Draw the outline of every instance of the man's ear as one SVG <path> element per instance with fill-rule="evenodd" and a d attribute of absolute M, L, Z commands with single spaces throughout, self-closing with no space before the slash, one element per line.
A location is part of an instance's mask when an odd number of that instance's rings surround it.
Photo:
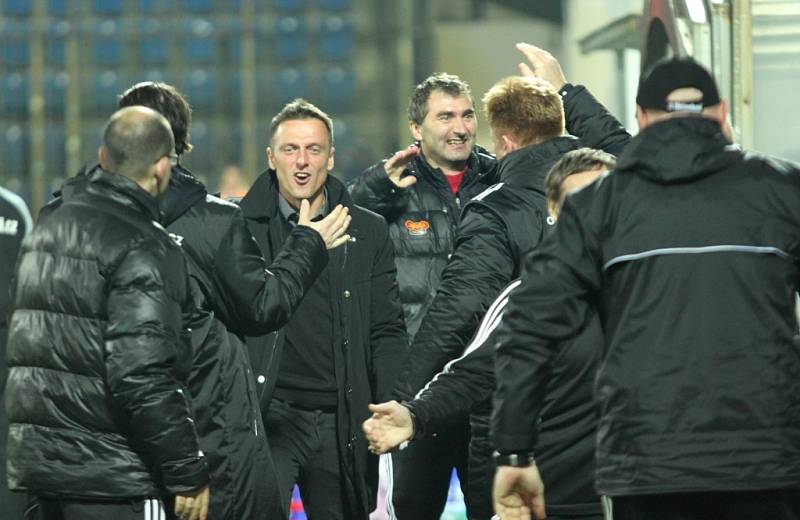
<path fill-rule="evenodd" d="M 335 153 L 335 149 L 336 148 L 332 147 L 331 148 L 328 159 L 327 165 L 327 169 L 329 172 L 333 170 L 335 161 L 334 160 Z"/>
<path fill-rule="evenodd" d="M 649 122 L 647 114 L 637 103 L 636 108 L 636 118 L 640 131 L 644 129 L 648 126 Z"/>
<path fill-rule="evenodd" d="M 106 169 L 107 159 L 105 149 L 101 146 L 100 146 L 97 151 L 98 161 L 103 169 Z"/>
<path fill-rule="evenodd" d="M 274 163 L 273 153 L 271 147 L 267 147 L 266 150 L 266 154 L 268 165 L 270 169 L 274 170 L 276 169 Z"/>
<path fill-rule="evenodd" d="M 420 126 L 415 123 L 410 121 L 409 124 L 409 128 L 413 138 L 417 141 L 422 141 L 422 135 L 420 131 L 419 127 Z"/>
<path fill-rule="evenodd" d="M 505 155 L 519 148 L 515 138 L 509 134 L 501 134 L 501 141 Z"/>

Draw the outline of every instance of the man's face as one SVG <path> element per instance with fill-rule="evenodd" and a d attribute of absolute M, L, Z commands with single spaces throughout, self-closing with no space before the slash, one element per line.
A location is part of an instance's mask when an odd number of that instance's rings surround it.
<path fill-rule="evenodd" d="M 434 90 L 429 97 L 427 102 L 428 112 L 421 125 L 411 123 L 411 131 L 414 138 L 422 143 L 422 149 L 427 159 L 434 166 L 455 170 L 461 170 L 469 156 L 473 147 L 477 128 L 477 120 L 472 101 L 467 95 L 461 95 L 454 97 L 440 90 Z"/>
<path fill-rule="evenodd" d="M 278 127 L 267 150 L 269 166 L 276 171 L 280 192 L 289 203 L 298 208 L 302 199 L 308 199 L 312 207 L 316 207 L 315 202 L 321 203 L 328 172 L 332 170 L 334 165 L 334 153 L 326 126 L 321 120 L 314 118 L 284 121 Z"/>

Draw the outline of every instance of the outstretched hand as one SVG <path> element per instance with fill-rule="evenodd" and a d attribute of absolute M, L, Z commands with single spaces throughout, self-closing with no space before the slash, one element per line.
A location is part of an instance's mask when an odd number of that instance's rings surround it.
<path fill-rule="evenodd" d="M 518 67 L 522 76 L 539 78 L 549 82 L 556 91 L 568 82 L 557 59 L 551 54 L 548 51 L 527 43 L 517 43 L 516 48 L 525 56 L 529 63 L 519 63 Z"/>
<path fill-rule="evenodd" d="M 207 485 L 197 490 L 177 494 L 175 498 L 175 506 L 174 511 L 176 517 L 182 520 L 206 520 L 208 516 L 208 511 L 210 495 L 209 486 Z"/>
<path fill-rule="evenodd" d="M 544 487 L 536 464 L 522 468 L 507 466 L 499 466 L 495 474 L 493 497 L 495 511 L 501 520 L 529 520 L 533 518 L 541 520 L 545 519 Z"/>
<path fill-rule="evenodd" d="M 393 400 L 385 403 L 369 405 L 369 410 L 374 414 L 363 423 L 362 427 L 369 443 L 369 448 L 372 453 L 382 454 L 387 452 L 413 437 L 414 432 L 412 419 L 408 408 Z"/>
<path fill-rule="evenodd" d="M 405 189 L 416 183 L 417 179 L 414 175 L 401 176 L 412 159 L 420 154 L 420 150 L 416 145 L 412 145 L 405 149 L 398 151 L 384 163 L 384 168 L 391 182 L 399 188 Z"/>
<path fill-rule="evenodd" d="M 298 225 L 308 226 L 318 232 L 325 243 L 327 249 L 333 249 L 341 245 L 350 240 L 350 235 L 345 234 L 350 224 L 351 220 L 348 208 L 338 204 L 326 217 L 316 222 L 311 220 L 310 211 L 310 204 L 305 198 L 301 203 L 298 215 Z"/>

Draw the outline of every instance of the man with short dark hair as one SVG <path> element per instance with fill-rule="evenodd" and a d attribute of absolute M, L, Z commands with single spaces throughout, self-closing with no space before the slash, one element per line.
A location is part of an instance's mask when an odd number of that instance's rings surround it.
<path fill-rule="evenodd" d="M 349 209 L 352 220 L 346 245 L 330 251 L 330 261 L 306 295 L 287 324 L 275 334 L 247 339 L 256 374 L 264 423 L 278 470 L 284 504 L 289 505 L 293 484 L 298 483 L 309 520 L 366 519 L 374 508 L 377 491 L 377 457 L 370 455 L 360 425 L 368 416 L 367 405 L 375 399 L 388 398 L 406 348 L 406 334 L 398 293 L 392 244 L 384 218 L 353 204 L 343 184 L 329 174 L 334 166 L 334 135 L 330 118 L 321 109 L 299 98 L 288 104 L 272 119 L 267 154 L 269 170 L 259 176 L 241 203 L 247 224 L 268 260 L 275 257 L 296 225 L 299 211 L 306 207 L 313 218 L 322 218 L 338 203 Z M 274 353 L 265 358 L 264 351 Z"/>
<path fill-rule="evenodd" d="M 464 204 L 496 182 L 496 160 L 489 152 L 476 144 L 477 117 L 469 85 L 456 75 L 437 72 L 416 86 L 410 98 L 407 112 L 409 129 L 415 142 L 412 146 L 369 168 L 350 184 L 349 189 L 355 202 L 382 215 L 388 222 L 395 251 L 399 285 L 409 340 L 413 340 L 440 284 L 441 274 L 454 247 L 456 230 Z M 402 519 L 439 518 L 445 505 L 452 469 L 456 467 L 465 483 L 469 429 L 466 417 L 462 417 L 459 423 L 437 437 L 394 456 L 391 498 L 393 511 Z"/>
<path fill-rule="evenodd" d="M 82 182 L 65 185 L 61 203 L 39 222 L 23 245 L 17 269 L 7 355 L 10 371 L 5 395 L 10 425 L 8 444 L 9 487 L 37 496 L 44 520 L 172 518 L 172 499 L 176 516 L 206 519 L 209 499 L 208 470 L 199 446 L 185 381 L 192 355 L 182 325 L 182 314 L 190 309 L 187 270 L 181 250 L 158 223 L 157 196 L 166 190 L 175 146 L 168 122 L 158 113 L 140 106 L 116 111 L 107 124 L 98 156 L 102 167 Z"/>
<path fill-rule="evenodd" d="M 792 340 L 796 327 L 795 300 L 800 272 L 800 168 L 795 164 L 742 151 L 730 145 L 726 103 L 721 100 L 711 73 L 689 57 L 663 60 L 641 78 L 637 99 L 637 117 L 641 130 L 619 158 L 616 169 L 591 187 L 566 199 L 556 230 L 537 253 L 527 258 L 521 287 L 512 296 L 504 317 L 496 355 L 497 384 L 493 436 L 501 457 L 495 484 L 495 502 L 500 518 L 545 517 L 541 483 L 534 460 L 542 395 L 546 391 L 558 345 L 581 329 L 595 310 L 601 318 L 606 341 L 595 384 L 595 399 L 600 411 L 597 445 L 596 487 L 604 497 L 608 517 L 619 520 L 728 519 L 751 518 L 794 519 L 800 515 L 800 397 L 797 386 L 800 361 Z"/>

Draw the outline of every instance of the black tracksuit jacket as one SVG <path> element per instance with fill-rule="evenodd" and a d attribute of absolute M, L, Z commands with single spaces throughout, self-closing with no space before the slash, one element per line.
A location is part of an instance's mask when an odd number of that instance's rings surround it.
<path fill-rule="evenodd" d="M 554 232 L 526 262 L 521 287 L 513 294 L 503 319 L 496 359 L 497 378 L 492 437 L 502 452 L 528 451 L 536 446 L 539 416 L 559 344 L 582 329 L 595 308 L 599 312 L 606 339 L 594 392 L 600 414 L 597 445 L 597 490 L 611 496 L 682 492 L 752 490 L 800 486 L 800 357 L 791 339 L 796 329 L 795 296 L 800 280 L 800 170 L 796 164 L 743 151 L 727 144 L 715 120 L 686 116 L 655 123 L 634 138 L 618 161 L 618 169 L 567 199 Z"/>

